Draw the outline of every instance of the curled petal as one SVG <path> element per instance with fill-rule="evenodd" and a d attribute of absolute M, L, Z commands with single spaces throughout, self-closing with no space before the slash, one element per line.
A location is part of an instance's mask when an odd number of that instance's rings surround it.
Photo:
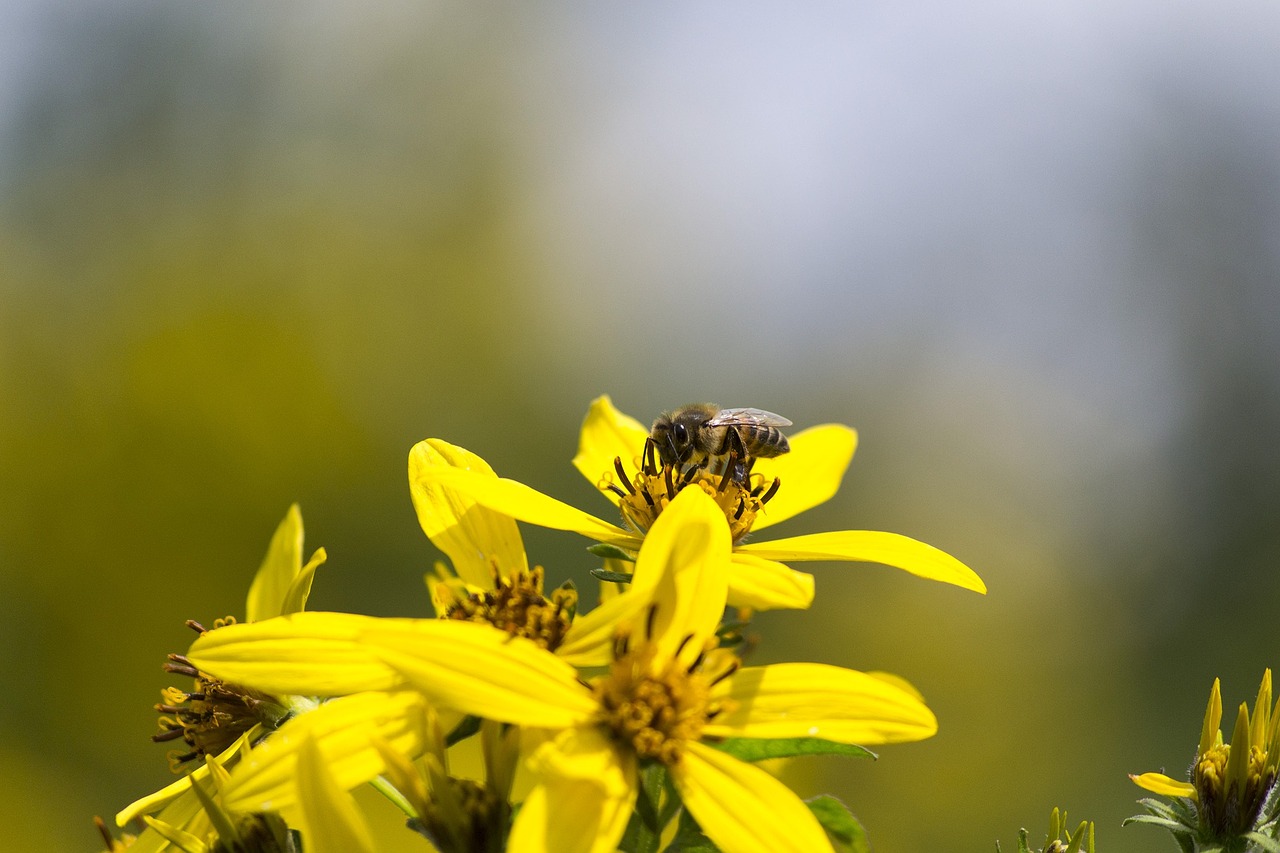
<path fill-rule="evenodd" d="M 438 471 L 460 470 L 470 472 L 478 477 L 498 479 L 491 467 L 480 457 L 462 448 L 437 439 L 427 439 L 414 446 L 409 453 L 409 479 L 411 495 L 421 527 L 433 544 L 448 555 L 458 575 L 469 584 L 483 588 L 492 588 L 494 563 L 505 577 L 528 568 L 521 536 L 513 518 L 479 504 L 465 492 L 442 484 L 433 474 Z"/>
<path fill-rule="evenodd" d="M 375 847 L 367 825 L 360 814 L 353 797 L 334 777 L 323 753 L 313 740 L 305 738 L 298 752 L 296 783 L 304 827 L 303 833 L 307 851 L 320 853 L 374 853 Z"/>
<path fill-rule="evenodd" d="M 519 482 L 505 478 L 490 477 L 458 469 L 432 469 L 429 474 L 422 474 L 435 486 L 454 489 L 483 506 L 522 521 L 553 529 L 570 531 L 629 550 L 637 550 L 641 541 L 639 537 Z"/>
<path fill-rule="evenodd" d="M 985 585 L 972 569 L 940 549 L 899 534 L 875 531 L 854 531 L 850 530 L 811 534 L 770 541 L 739 545 L 736 551 L 774 560 L 805 561 L 855 561 L 874 562 L 902 569 L 923 578 L 944 582 L 982 593 L 986 592 Z"/>
<path fill-rule="evenodd" d="M 827 501 L 836 493 L 854 453 L 857 442 L 857 433 L 845 425 L 827 424 L 806 429 L 789 438 L 790 452 L 777 457 L 758 459 L 753 472 L 764 476 L 766 483 L 776 477 L 781 480 L 781 488 L 754 523 L 754 529 L 759 530 L 780 522 Z"/>
<path fill-rule="evenodd" d="M 376 742 L 390 744 L 397 752 L 416 757 L 426 751 L 428 711 L 421 695 L 411 692 L 365 693 L 334 700 L 292 720 L 250 752 L 236 767 L 222 798 L 231 811 L 278 811 L 295 805 L 297 793 L 296 780 L 303 764 L 299 754 L 305 743 L 318 750 L 331 777 L 342 790 L 350 790 L 384 772 L 385 764 Z"/>
<path fill-rule="evenodd" d="M 814 595 L 814 580 L 812 575 L 794 570 L 784 564 L 743 550 L 739 545 L 732 554 L 729 584 L 728 604 L 737 607 L 750 607 L 756 610 L 787 609 L 806 609 L 811 605 Z"/>
<path fill-rule="evenodd" d="M 603 395 L 592 402 L 581 429 L 578 451 L 573 460 L 574 465 L 593 486 L 599 484 L 603 476 L 613 476 L 615 458 L 620 458 L 628 469 L 635 469 L 649 432 L 642 424 L 614 407 L 608 395 Z M 619 498 L 607 489 L 604 494 L 616 504 Z"/>
<path fill-rule="evenodd" d="M 938 730 L 935 716 L 916 694 L 883 677 L 824 664 L 784 663 L 741 670 L 713 688 L 713 698 L 731 698 L 730 710 L 716 717 L 704 730 L 708 735 L 765 738 L 814 737 L 842 743 L 864 745 L 916 741 L 931 737 Z"/>
<path fill-rule="evenodd" d="M 731 545 L 729 529 L 722 512 L 702 489 L 686 488 L 679 493 L 657 519 L 648 533 L 637 559 L 634 576 L 642 588 L 652 583 L 651 576 L 658 579 L 653 591 L 653 603 L 656 608 L 649 638 L 661 651 L 658 658 L 663 661 L 670 660 L 681 647 L 689 662 L 703 651 L 703 644 L 714 632 L 724 612 L 728 588 Z"/>
<path fill-rule="evenodd" d="M 763 851 L 782 853 L 816 853 L 833 850 L 829 840 L 815 817 L 795 793 L 764 770 L 697 742 L 688 743 L 681 761 L 671 773 L 685 805 L 709 838 L 725 853 L 756 853 Z"/>
<path fill-rule="evenodd" d="M 609 853 L 617 849 L 637 797 L 635 760 L 632 754 L 619 752 L 596 727 L 572 728 L 538 748 L 531 758 L 530 765 L 540 777 L 539 783 L 526 798 L 514 824 L 508 846 L 509 853 Z"/>
<path fill-rule="evenodd" d="M 285 517 L 275 531 L 263 561 L 254 578 L 246 602 L 246 621 L 254 622 L 282 615 L 285 602 L 289 589 L 302 567 L 303 525 L 299 506 L 295 503 L 289 507 Z"/>

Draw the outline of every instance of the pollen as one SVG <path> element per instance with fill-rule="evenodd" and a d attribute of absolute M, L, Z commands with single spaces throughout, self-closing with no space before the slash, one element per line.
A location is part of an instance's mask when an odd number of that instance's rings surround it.
<path fill-rule="evenodd" d="M 174 772 L 183 772 L 191 761 L 202 763 L 205 755 L 218 756 L 245 733 L 260 725 L 266 732 L 277 728 L 289 717 L 289 711 L 280 700 L 265 693 L 225 682 L 200 671 L 184 655 L 170 654 L 164 668 L 169 673 L 191 677 L 196 682 L 192 691 L 185 691 L 173 686 L 161 691 L 162 702 L 154 706 L 161 715 L 159 723 L 160 732 L 151 738 L 155 743 L 181 739 L 189 749 L 185 752 L 174 750 L 169 753 L 169 763 Z M 198 623 L 188 622 L 189 626 L 201 633 L 207 630 Z M 215 625 L 232 624 L 235 619 L 217 620 Z"/>
<path fill-rule="evenodd" d="M 650 442 L 646 442 L 646 450 L 638 462 L 636 475 L 629 477 L 620 457 L 615 457 L 614 471 L 606 473 L 602 483 L 603 487 L 614 492 L 620 498 L 620 510 L 625 522 L 640 533 L 646 533 L 665 508 L 683 488 L 692 486 L 701 489 L 710 496 L 725 515 L 735 544 L 745 540 L 754 525 L 757 516 L 777 493 L 781 484 L 777 477 L 767 481 L 761 474 L 748 474 L 744 481 L 733 476 L 735 468 L 731 463 L 721 474 L 702 466 L 689 466 L 679 469 L 670 464 L 659 464 Z"/>
<path fill-rule="evenodd" d="M 676 658 L 657 663 L 655 645 L 647 642 L 628 650 L 625 637 L 615 645 L 615 659 L 610 672 L 592 682 L 593 693 L 599 704 L 602 724 L 618 742 L 629 745 L 641 760 L 655 760 L 671 767 L 679 763 L 686 743 L 699 739 L 705 725 L 724 711 L 721 704 L 710 699 L 710 688 L 728 672 L 713 677 L 702 669 L 703 655 L 691 666 L 684 666 Z"/>
<path fill-rule="evenodd" d="M 541 566 L 504 578 L 494 565 L 494 587 L 490 590 L 472 592 L 456 598 L 444 614 L 445 618 L 491 624 L 512 635 L 528 638 L 549 651 L 554 651 L 562 642 L 571 624 L 578 597 L 572 586 L 563 586 L 554 590 L 549 596 L 544 595 L 544 570 Z"/>

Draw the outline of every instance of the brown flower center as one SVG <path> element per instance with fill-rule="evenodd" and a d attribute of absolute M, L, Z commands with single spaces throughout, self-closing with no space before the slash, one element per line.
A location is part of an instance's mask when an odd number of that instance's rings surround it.
<path fill-rule="evenodd" d="M 544 595 L 544 570 L 540 565 L 527 572 L 519 572 L 505 580 L 494 565 L 494 589 L 454 597 L 454 603 L 445 611 L 444 618 L 492 624 L 512 635 L 526 637 L 549 651 L 554 651 L 562 642 L 571 624 L 577 601 L 577 594 L 572 586 L 566 585 L 554 590 L 549 597 Z"/>
<path fill-rule="evenodd" d="M 615 457 L 614 472 L 606 472 L 600 486 L 613 492 L 620 498 L 620 509 L 625 522 L 640 533 L 646 532 L 679 491 L 690 486 L 700 488 L 711 497 L 724 514 L 729 524 L 733 541 L 736 545 L 747 537 L 758 515 L 780 489 L 780 479 L 765 480 L 761 474 L 747 474 L 744 478 L 734 477 L 735 465 L 729 464 L 722 473 L 717 473 L 704 466 L 695 465 L 678 468 L 670 464 L 659 464 L 650 439 L 637 465 L 637 474 L 629 478 L 620 457 Z"/>

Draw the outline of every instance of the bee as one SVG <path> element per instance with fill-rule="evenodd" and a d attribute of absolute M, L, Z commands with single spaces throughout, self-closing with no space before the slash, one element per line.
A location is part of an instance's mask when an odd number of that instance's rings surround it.
<path fill-rule="evenodd" d="M 713 473 L 724 473 L 738 483 L 745 484 L 755 458 L 780 456 L 790 450 L 787 438 L 779 428 L 792 425 L 791 421 L 773 413 L 754 408 L 721 408 L 714 404 L 690 404 L 663 414 L 652 424 L 650 440 L 663 464 L 684 471 L 694 468 L 704 468 Z"/>

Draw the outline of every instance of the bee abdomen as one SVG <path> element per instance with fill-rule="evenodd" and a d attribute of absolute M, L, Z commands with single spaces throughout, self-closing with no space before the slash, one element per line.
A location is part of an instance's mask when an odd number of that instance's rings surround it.
<path fill-rule="evenodd" d="M 778 428 L 764 425 L 745 425 L 740 427 L 743 432 L 744 445 L 756 456 L 769 457 L 780 455 L 789 452 L 789 444 L 785 435 Z"/>

